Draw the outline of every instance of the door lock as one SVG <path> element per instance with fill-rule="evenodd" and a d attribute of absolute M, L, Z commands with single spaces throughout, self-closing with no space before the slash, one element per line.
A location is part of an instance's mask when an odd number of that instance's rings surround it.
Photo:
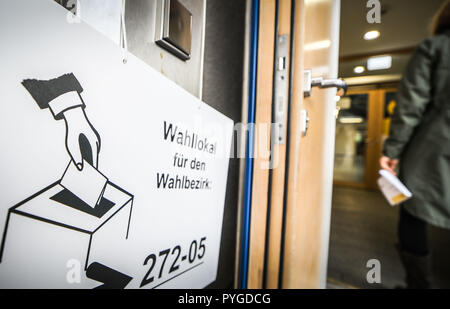
<path fill-rule="evenodd" d="M 347 84 L 344 80 L 340 79 L 324 79 L 321 77 L 313 78 L 312 75 L 312 70 L 305 70 L 304 73 L 304 97 L 310 97 L 311 95 L 312 87 L 317 87 L 322 89 L 329 88 L 335 88 L 344 90 L 344 96 L 347 91 L 348 86 L 347 85 Z"/>
<path fill-rule="evenodd" d="M 308 115 L 307 110 L 303 109 L 300 112 L 300 121 L 301 131 L 303 136 L 306 136 L 309 125 L 310 120 Z"/>

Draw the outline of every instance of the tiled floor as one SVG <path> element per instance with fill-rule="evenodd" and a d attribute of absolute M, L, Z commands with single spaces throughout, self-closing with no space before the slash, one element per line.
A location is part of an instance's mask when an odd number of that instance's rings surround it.
<path fill-rule="evenodd" d="M 394 246 L 397 239 L 396 233 L 398 216 L 398 208 L 389 206 L 380 192 L 346 188 L 334 187 L 328 270 L 329 286 L 335 286 L 365 288 L 392 288 L 402 284 L 404 273 Z M 433 251 L 433 261 L 435 281 L 437 286 L 450 289 L 450 231 L 429 227 L 430 245 Z M 365 264 L 372 259 L 380 260 L 381 267 L 381 284 L 369 284 L 366 279 L 368 269 Z"/>

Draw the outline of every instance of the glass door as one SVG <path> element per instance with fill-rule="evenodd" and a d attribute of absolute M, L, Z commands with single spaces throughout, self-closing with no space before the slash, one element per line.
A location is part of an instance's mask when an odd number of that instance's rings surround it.
<path fill-rule="evenodd" d="M 365 168 L 367 147 L 366 142 L 368 135 L 368 115 L 369 93 L 355 93 L 343 97 L 337 102 L 338 114 L 336 125 L 335 154 L 334 163 L 334 181 L 343 184 L 364 184 L 365 180 Z"/>
<path fill-rule="evenodd" d="M 338 115 L 336 123 L 336 137 L 334 167 L 334 184 L 339 185 L 371 189 L 377 189 L 378 169 L 379 171 L 378 161 L 380 157 L 384 140 L 387 138 L 390 124 L 390 117 L 395 106 L 396 89 L 390 89 L 362 90 L 350 90 L 346 96 L 341 98 L 337 103 Z"/>

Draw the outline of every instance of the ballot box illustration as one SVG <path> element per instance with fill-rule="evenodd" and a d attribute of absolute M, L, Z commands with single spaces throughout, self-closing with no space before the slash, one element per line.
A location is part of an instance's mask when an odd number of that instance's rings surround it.
<path fill-rule="evenodd" d="M 44 280 L 48 282 L 53 282 L 55 286 L 66 283 L 65 275 L 71 263 L 80 262 L 83 272 L 92 262 L 97 262 L 101 257 L 114 251 L 114 246 L 128 238 L 132 210 L 133 196 L 111 182 L 107 182 L 100 200 L 94 209 L 61 185 L 58 181 L 9 209 L 7 219 L 0 250 L 0 259 L 1 265 L 6 265 L 11 277 L 17 278 L 18 272 L 30 280 Z"/>

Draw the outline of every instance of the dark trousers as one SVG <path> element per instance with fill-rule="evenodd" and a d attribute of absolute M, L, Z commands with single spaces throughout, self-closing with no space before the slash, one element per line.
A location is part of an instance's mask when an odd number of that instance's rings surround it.
<path fill-rule="evenodd" d="M 400 215 L 398 229 L 398 233 L 399 243 L 400 249 L 409 253 L 422 256 L 427 255 L 429 252 L 427 230 L 427 223 L 419 218 L 415 217 L 410 214 L 401 206 L 400 209 Z"/>

